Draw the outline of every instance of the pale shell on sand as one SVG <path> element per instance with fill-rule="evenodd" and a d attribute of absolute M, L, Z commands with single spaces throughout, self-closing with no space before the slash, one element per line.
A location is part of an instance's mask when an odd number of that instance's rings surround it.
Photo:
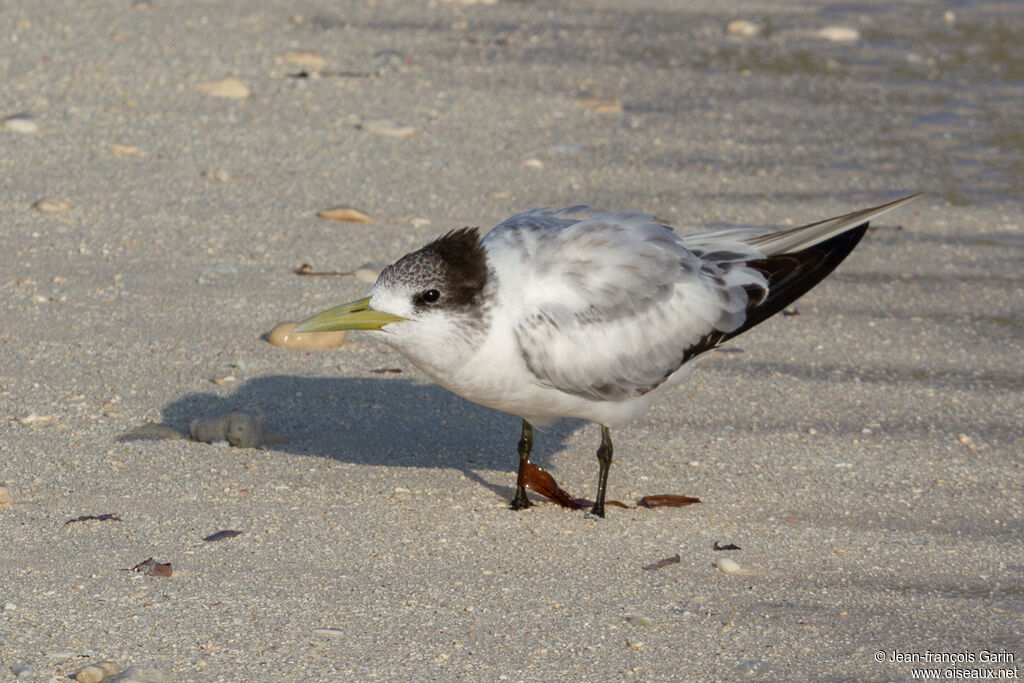
<path fill-rule="evenodd" d="M 277 62 L 284 62 L 303 67 L 312 71 L 321 71 L 325 68 L 327 63 L 325 58 L 316 53 L 311 51 L 295 50 L 287 50 L 276 55 Z"/>
<path fill-rule="evenodd" d="M 829 26 L 821 29 L 815 35 L 820 38 L 835 42 L 854 42 L 860 39 L 860 33 L 856 28 L 841 26 Z"/>
<path fill-rule="evenodd" d="M 733 20 L 727 26 L 726 31 L 728 35 L 743 37 L 752 37 L 757 35 L 761 32 L 761 27 L 753 22 L 746 20 Z"/>
<path fill-rule="evenodd" d="M 369 215 L 360 210 L 353 207 L 341 205 L 322 210 L 317 213 L 318 217 L 329 220 L 363 223 L 370 223 L 372 219 Z"/>
<path fill-rule="evenodd" d="M 267 339 L 269 343 L 281 347 L 293 349 L 325 349 L 341 346 L 345 339 L 346 331 L 338 331 L 303 333 L 297 334 L 291 331 L 297 326 L 296 322 L 285 321 L 278 324 L 269 334 Z"/>
<path fill-rule="evenodd" d="M 3 119 L 2 127 L 6 130 L 17 133 L 26 134 L 33 134 L 39 131 L 39 125 L 34 119 L 24 114 L 17 114 Z"/>
<path fill-rule="evenodd" d="M 235 99 L 243 99 L 248 98 L 251 94 L 249 87 L 239 79 L 229 77 L 222 79 L 198 83 L 194 88 L 200 93 L 216 97 Z"/>
<path fill-rule="evenodd" d="M 32 204 L 32 208 L 43 213 L 56 213 L 69 211 L 71 208 L 69 202 L 58 198 L 45 198 L 39 200 Z"/>
<path fill-rule="evenodd" d="M 401 124 L 389 119 L 376 119 L 365 121 L 361 124 L 361 128 L 366 131 L 373 134 L 386 137 L 403 138 L 411 137 L 415 132 L 415 128 L 412 126 Z"/>
<path fill-rule="evenodd" d="M 729 558 L 720 558 L 715 564 L 716 569 L 722 573 L 731 574 L 739 572 L 741 568 L 738 562 Z"/>

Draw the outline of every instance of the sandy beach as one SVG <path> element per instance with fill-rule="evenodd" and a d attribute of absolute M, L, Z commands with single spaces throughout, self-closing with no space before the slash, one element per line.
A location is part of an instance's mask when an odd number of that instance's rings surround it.
<path fill-rule="evenodd" d="M 104 0 L 86 3 L 32 0 L 0 6 L 0 681 L 295 681 L 458 680 L 468 681 L 905 680 L 931 669 L 940 677 L 1015 676 L 1024 668 L 1024 133 L 1024 5 L 1017 2 L 698 2 L 582 0 L 480 3 Z M 882 219 L 838 270 L 794 307 L 708 355 L 691 379 L 617 437 L 608 496 L 628 503 L 648 494 L 684 494 L 703 502 L 678 509 L 611 508 L 604 521 L 542 500 L 524 512 L 510 512 L 520 420 L 468 402 L 435 385 L 394 351 L 354 331 L 338 349 L 287 349 L 265 341 L 272 327 L 363 296 L 378 269 L 454 227 L 491 228 L 518 210 L 577 205 L 647 211 L 682 232 L 723 226 L 804 224 L 916 193 L 928 196 Z M 534 459 L 577 497 L 596 493 L 598 426 L 568 419 L 535 432 Z M 235 413 L 255 415 L 265 431 L 256 449 L 188 439 L 191 422 Z M 171 565 L 169 577 L 131 570 L 148 558 Z M 337 221 L 317 214 L 337 207 L 357 209 Z M 300 265 L 337 275 L 298 276 Z"/>

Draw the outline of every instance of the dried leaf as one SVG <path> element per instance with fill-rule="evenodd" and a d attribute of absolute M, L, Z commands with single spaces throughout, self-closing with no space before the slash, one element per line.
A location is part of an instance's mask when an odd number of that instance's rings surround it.
<path fill-rule="evenodd" d="M 170 577 L 172 574 L 172 567 L 171 563 L 160 563 L 155 561 L 152 557 L 132 567 L 132 570 L 150 576 Z"/>
<path fill-rule="evenodd" d="M 73 523 L 93 520 L 100 521 L 122 521 L 116 513 L 107 513 L 99 515 L 86 515 L 67 520 L 64 524 L 65 526 Z"/>
<path fill-rule="evenodd" d="M 678 563 L 681 561 L 681 556 L 677 554 L 672 557 L 666 558 L 645 566 L 642 568 L 645 570 L 657 570 L 670 565 Z"/>
<path fill-rule="evenodd" d="M 209 542 L 214 542 L 234 537 L 243 533 L 242 531 L 234 530 L 222 530 L 203 538 L 204 541 Z"/>
<path fill-rule="evenodd" d="M 637 506 L 646 508 L 665 507 L 679 507 L 701 502 L 698 498 L 673 494 L 647 495 L 637 501 Z"/>

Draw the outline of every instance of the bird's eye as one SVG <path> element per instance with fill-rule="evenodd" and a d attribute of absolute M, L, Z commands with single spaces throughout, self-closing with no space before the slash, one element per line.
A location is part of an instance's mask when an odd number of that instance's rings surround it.
<path fill-rule="evenodd" d="M 419 295 L 419 299 L 423 302 L 429 304 L 437 302 L 440 298 L 440 292 L 435 289 L 430 289 L 423 292 Z"/>

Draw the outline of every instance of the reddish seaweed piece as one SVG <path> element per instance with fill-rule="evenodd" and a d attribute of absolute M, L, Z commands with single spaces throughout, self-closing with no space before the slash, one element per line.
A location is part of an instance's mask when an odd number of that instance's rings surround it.
<path fill-rule="evenodd" d="M 524 485 L 530 488 L 539 494 L 560 505 L 572 509 L 580 509 L 585 507 L 559 486 L 552 476 L 541 467 L 528 461 L 523 463 L 520 472 Z"/>
<path fill-rule="evenodd" d="M 643 566 L 643 569 L 653 571 L 673 564 L 680 563 L 681 559 L 681 555 L 677 554 L 671 557 L 663 559 L 651 564 Z"/>
<path fill-rule="evenodd" d="M 146 560 L 135 565 L 132 570 L 149 576 L 172 577 L 172 567 L 171 563 L 162 563 L 155 561 L 152 556 Z"/>
<path fill-rule="evenodd" d="M 658 494 L 645 496 L 637 501 L 637 507 L 653 508 L 658 507 L 680 507 L 701 502 L 699 498 L 674 494 Z"/>
<path fill-rule="evenodd" d="M 214 542 L 219 541 L 237 536 L 243 533 L 242 531 L 236 530 L 225 529 L 203 538 L 204 541 L 209 542 Z"/>
<path fill-rule="evenodd" d="M 521 483 L 546 498 L 564 507 L 572 509 L 583 509 L 592 507 L 594 502 L 584 498 L 576 498 L 560 487 L 550 473 L 534 463 L 526 461 L 520 469 Z M 679 507 L 701 502 L 698 498 L 673 494 L 647 495 L 637 501 L 636 507 L 652 508 L 659 507 Z M 605 506 L 615 506 L 627 509 L 633 509 L 629 505 L 617 500 L 605 500 Z"/>

